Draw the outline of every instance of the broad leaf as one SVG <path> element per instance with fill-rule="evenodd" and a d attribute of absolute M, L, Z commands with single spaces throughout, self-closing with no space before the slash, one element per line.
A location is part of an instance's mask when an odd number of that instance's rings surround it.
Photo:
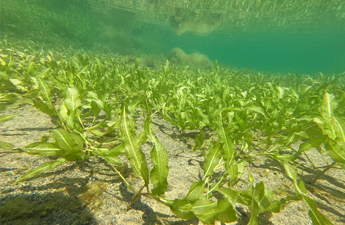
<path fill-rule="evenodd" d="M 203 194 L 205 185 L 204 181 L 201 181 L 193 183 L 190 189 L 188 194 L 187 195 L 184 199 L 188 200 L 189 201 L 195 201 L 199 199 L 202 194 Z"/>
<path fill-rule="evenodd" d="M 73 161 L 78 159 L 82 159 L 83 151 L 82 152 L 83 146 L 83 142 L 82 138 L 78 135 L 76 134 L 72 134 L 67 131 L 63 129 L 57 129 L 52 131 L 52 135 L 56 141 L 56 145 L 62 150 L 62 156 L 69 161 Z"/>

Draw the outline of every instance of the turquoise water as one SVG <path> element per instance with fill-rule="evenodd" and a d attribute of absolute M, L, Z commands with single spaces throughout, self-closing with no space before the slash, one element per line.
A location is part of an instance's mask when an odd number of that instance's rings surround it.
<path fill-rule="evenodd" d="M 188 54 L 196 52 L 206 55 L 213 62 L 218 59 L 220 63 L 234 68 L 279 73 L 287 73 L 312 74 L 321 72 L 326 74 L 339 73 L 345 71 L 345 2 L 339 0 L 330 2 L 317 0 L 299 1 L 292 0 L 260 1 L 231 0 L 227 1 L 192 1 L 184 0 L 171 2 L 160 0 L 113 1 L 47 0 L 33 0 L 29 1 L 9 0 L 1 0 L 1 39 L 6 38 L 24 39 L 55 46 L 59 43 L 64 46 L 70 46 L 76 49 L 91 49 L 95 51 L 117 53 L 124 55 L 162 55 L 166 56 L 171 49 L 178 47 Z"/>

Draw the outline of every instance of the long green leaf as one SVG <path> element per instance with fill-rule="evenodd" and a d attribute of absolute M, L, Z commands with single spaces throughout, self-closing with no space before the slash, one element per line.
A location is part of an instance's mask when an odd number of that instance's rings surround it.
<path fill-rule="evenodd" d="M 225 160 L 227 160 L 230 164 L 234 159 L 235 161 L 236 154 L 236 150 L 232 141 L 230 137 L 230 134 L 228 130 L 226 130 L 225 125 L 220 125 L 218 128 L 217 132 L 219 136 L 219 141 L 223 143 L 224 143 L 223 148 L 222 155 Z"/>
<path fill-rule="evenodd" d="M 336 142 L 332 140 L 328 140 L 330 141 L 326 144 L 326 147 L 327 153 L 331 156 L 334 161 L 343 164 L 345 164 L 345 143 L 343 142 Z"/>
<path fill-rule="evenodd" d="M 193 152 L 194 151 L 198 149 L 201 148 L 204 142 L 205 136 L 205 134 L 203 130 L 201 130 L 199 135 L 195 140 L 195 144 L 193 148 Z"/>
<path fill-rule="evenodd" d="M 12 144 L 5 142 L 0 141 L 0 149 L 9 150 L 13 150 L 11 149 L 15 148 Z"/>
<path fill-rule="evenodd" d="M 20 149 L 20 150 L 25 152 L 25 153 L 33 155 L 48 156 L 57 156 L 62 155 L 62 151 L 61 150 L 57 145 L 53 143 L 41 142 L 36 142 L 34 143 L 28 145 L 28 146 L 21 148 Z"/>
<path fill-rule="evenodd" d="M 313 222 L 313 225 L 334 225 L 317 209 L 317 205 L 315 201 L 304 195 L 302 195 L 303 199 L 308 205 L 310 209 L 309 213 L 308 213 L 311 218 Z"/>
<path fill-rule="evenodd" d="M 51 91 L 49 87 L 43 79 L 39 78 L 38 77 L 38 81 L 40 88 L 40 92 L 41 96 L 45 101 L 49 109 L 54 109 L 51 98 Z"/>
<path fill-rule="evenodd" d="M 5 122 L 6 121 L 10 120 L 17 116 L 20 116 L 20 114 L 12 114 L 10 115 L 0 115 L 0 124 Z"/>
<path fill-rule="evenodd" d="M 144 179 L 146 185 L 148 184 L 149 180 L 148 170 L 146 161 L 145 156 L 141 150 L 140 149 L 139 140 L 138 138 L 132 130 L 130 123 L 130 121 L 127 117 L 125 108 L 124 108 L 122 117 L 121 118 L 120 126 L 121 136 L 123 142 L 127 157 L 130 162 L 131 166 L 136 174 L 142 178 Z"/>
<path fill-rule="evenodd" d="M 202 180 L 206 180 L 204 179 L 209 176 L 214 173 L 213 172 L 214 168 L 218 165 L 219 161 L 220 161 L 221 149 L 222 144 L 216 143 L 218 144 L 215 144 L 211 145 L 208 151 L 208 156 L 207 154 L 206 160 L 204 166 L 204 176 Z"/>
<path fill-rule="evenodd" d="M 167 179 L 169 170 L 168 165 L 168 156 L 164 148 L 159 142 L 157 138 L 152 135 L 150 140 L 154 143 L 154 147 L 151 153 L 151 159 L 154 165 L 153 169 L 151 170 L 150 177 L 152 183 L 154 187 L 153 191 L 151 192 L 155 195 L 160 195 L 164 194 L 165 190 L 167 189 L 168 185 Z"/>
<path fill-rule="evenodd" d="M 29 171 L 20 177 L 17 181 L 21 181 L 29 179 L 35 176 L 45 172 L 49 170 L 51 170 L 55 168 L 65 161 L 65 159 L 64 158 L 60 158 L 56 160 L 51 162 L 44 163 L 37 167 Z"/>

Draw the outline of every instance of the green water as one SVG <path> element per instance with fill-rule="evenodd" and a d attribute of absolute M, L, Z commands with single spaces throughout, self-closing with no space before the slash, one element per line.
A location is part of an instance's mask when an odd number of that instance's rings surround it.
<path fill-rule="evenodd" d="M 1 0 L 1 38 L 15 39 L 38 42 L 45 48 L 61 46 L 100 52 L 118 53 L 122 55 L 162 55 L 166 56 L 171 49 L 178 47 L 188 54 L 196 52 L 206 55 L 213 62 L 218 59 L 220 63 L 234 68 L 279 73 L 287 73 L 312 74 L 320 72 L 329 74 L 345 72 L 345 2 L 341 0 L 326 1 L 322 0 L 296 0 L 248 1 L 244 0 L 212 1 L 200 1 L 182 0 L 178 1 L 148 0 L 123 1 L 39 0 L 24 1 L 20 0 Z"/>

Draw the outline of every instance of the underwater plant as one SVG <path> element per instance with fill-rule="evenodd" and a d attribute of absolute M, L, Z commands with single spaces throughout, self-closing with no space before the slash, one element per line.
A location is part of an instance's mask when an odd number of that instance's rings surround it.
<path fill-rule="evenodd" d="M 265 212 L 279 213 L 286 205 L 296 201 L 303 201 L 308 205 L 310 219 L 315 224 L 333 224 L 319 210 L 315 201 L 310 198 L 308 186 L 298 171 L 304 165 L 297 159 L 313 147 L 324 155 L 328 155 L 332 160 L 324 170 L 315 177 L 314 184 L 325 172 L 345 165 L 344 80 L 343 75 L 327 77 L 305 76 L 298 80 L 254 72 L 232 70 L 216 63 L 210 71 L 185 67 L 171 66 L 169 62 L 157 69 L 139 67 L 139 57 L 130 65 L 116 58 L 92 56 L 78 53 L 71 57 L 62 57 L 52 52 L 27 52 L 5 49 L 6 56 L 1 66 L 0 83 L 1 97 L 8 108 L 21 104 L 30 104 L 51 117 L 56 126 L 48 136 L 43 136 L 41 140 L 21 148 L 1 143 L 1 147 L 29 154 L 45 157 L 49 156 L 51 160 L 23 174 L 16 182 L 34 178 L 38 175 L 55 168 L 67 161 L 81 164 L 93 157 L 104 159 L 135 195 L 127 209 L 140 197 L 146 197 L 166 205 L 178 218 L 187 219 L 196 217 L 205 224 L 213 224 L 217 221 L 227 223 L 238 221 L 235 204 L 247 206 L 250 212 L 250 225 L 258 224 L 258 214 Z M 169 155 L 155 134 L 152 118 L 152 114 L 158 114 L 171 124 L 178 127 L 183 135 L 184 130 L 198 130 L 191 151 L 201 153 L 204 159 L 202 166 L 203 175 L 192 184 L 186 196 L 169 200 L 165 196 L 168 187 Z M 267 188 L 264 182 L 257 182 L 249 172 L 248 179 L 243 176 L 245 164 L 251 166 L 255 160 L 264 160 L 278 163 L 283 169 L 283 174 L 294 188 L 284 197 Z M 105 189 L 102 185 L 91 186 L 79 197 L 85 200 L 84 204 L 96 207 L 102 205 L 98 200 Z M 122 169 L 127 165 L 119 156 L 124 156 L 135 174 L 141 179 L 141 187 L 137 190 L 128 181 Z M 138 132 L 133 118 L 139 108 L 145 116 L 144 131 Z M 150 158 L 154 166 L 149 170 L 147 159 L 140 146 L 148 142 L 152 143 Z M 248 181 L 248 187 L 244 191 L 233 188 L 240 179 Z M 16 115 L 0 116 L 0 123 L 12 118 Z M 185 57 L 183 50 L 175 49 L 173 54 Z M 209 129 L 211 135 L 205 136 L 204 129 Z M 315 172 L 322 168 L 314 167 Z M 316 164 L 307 157 L 311 164 Z M 293 148 L 297 143 L 298 149 Z"/>

